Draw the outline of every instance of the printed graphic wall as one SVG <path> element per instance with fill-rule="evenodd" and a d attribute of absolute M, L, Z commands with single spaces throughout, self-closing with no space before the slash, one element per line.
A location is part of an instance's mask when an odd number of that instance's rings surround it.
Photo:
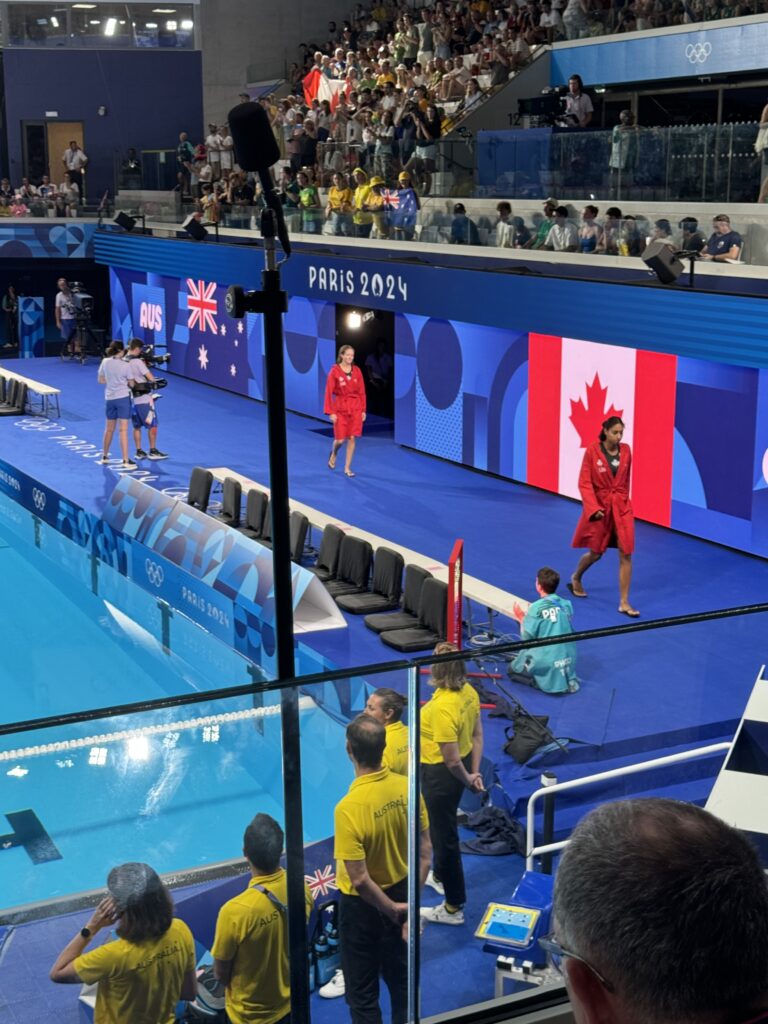
<path fill-rule="evenodd" d="M 261 316 L 249 314 L 241 321 L 231 319 L 226 313 L 224 303 L 227 285 L 191 278 L 181 279 L 132 270 L 111 268 L 110 275 L 113 337 L 126 341 L 134 336 L 171 354 L 170 370 L 184 376 L 260 400 L 265 400 L 264 342 Z M 293 297 L 284 322 L 286 355 L 285 370 L 287 407 L 292 411 L 321 418 L 326 377 L 334 361 L 335 345 L 335 303 Z"/>
<path fill-rule="evenodd" d="M 616 413 L 626 421 L 625 439 L 633 448 L 633 505 L 640 518 L 755 553 L 768 556 L 768 377 L 765 370 L 736 367 L 584 340 L 485 327 L 401 314 L 396 317 L 396 442 L 565 495 L 578 497 L 577 478 L 585 446 L 597 437 L 602 420 Z"/>

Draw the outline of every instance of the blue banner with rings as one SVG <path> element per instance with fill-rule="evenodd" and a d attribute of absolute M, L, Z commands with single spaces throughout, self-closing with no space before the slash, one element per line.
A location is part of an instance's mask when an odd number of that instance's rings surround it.
<path fill-rule="evenodd" d="M 768 21 L 762 20 L 745 23 L 740 19 L 740 24 L 709 23 L 706 28 L 684 31 L 667 31 L 648 33 L 634 33 L 606 42 L 581 41 L 554 45 L 551 56 L 551 85 L 564 85 L 571 75 L 579 74 L 587 86 L 664 79 L 706 76 L 764 69 L 768 50 Z"/>

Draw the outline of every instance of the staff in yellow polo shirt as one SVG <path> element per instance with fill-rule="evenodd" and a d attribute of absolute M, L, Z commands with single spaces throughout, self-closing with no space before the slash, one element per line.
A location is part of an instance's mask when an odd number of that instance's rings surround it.
<path fill-rule="evenodd" d="M 212 951 L 215 977 L 226 986 L 225 1008 L 230 1024 L 288 1024 L 290 1016 L 289 960 L 287 938 L 287 874 L 279 865 L 283 844 L 283 830 L 271 816 L 258 813 L 244 831 L 243 852 L 251 871 L 251 878 L 246 890 L 223 905 L 219 912 Z M 305 885 L 307 916 L 312 908 L 312 897 Z"/>
<path fill-rule="evenodd" d="M 107 880 L 108 893 L 93 912 L 87 923 L 59 955 L 50 972 L 51 981 L 64 984 L 98 983 L 93 1024 L 174 1024 L 177 1001 L 195 999 L 197 991 L 194 944 L 190 930 L 185 923 L 173 917 L 173 904 L 169 893 L 154 870 L 147 864 L 131 862 L 112 869 Z M 116 940 L 107 942 L 89 952 L 85 951 L 90 939 L 102 929 L 119 921 Z"/>
<path fill-rule="evenodd" d="M 408 772 L 408 760 L 409 740 L 408 729 L 401 720 L 407 702 L 404 696 L 391 688 L 381 687 L 371 693 L 366 704 L 365 711 L 384 725 L 386 734 L 386 744 L 383 757 L 383 764 L 393 772 L 406 776 Z"/>
<path fill-rule="evenodd" d="M 483 747 L 483 736 L 479 698 L 476 691 L 465 679 L 465 666 L 462 659 L 433 665 L 429 682 L 436 690 L 422 710 L 420 719 L 422 791 L 428 808 L 431 838 L 434 850 L 434 869 L 428 874 L 427 883 L 444 897 L 444 902 L 435 907 L 421 909 L 422 918 L 435 923 L 457 925 L 464 924 L 463 904 L 467 901 L 457 826 L 457 812 L 464 788 L 480 793 L 484 787 L 479 771 Z M 439 655 L 458 650 L 453 644 L 442 642 L 435 647 L 434 654 Z"/>
<path fill-rule="evenodd" d="M 357 776 L 335 810 L 335 848 L 340 904 L 339 938 L 346 999 L 353 1024 L 366 1024 L 382 1020 L 379 1005 L 379 977 L 382 976 L 391 996 L 392 1024 L 404 1024 L 407 1012 L 407 948 L 405 940 L 407 897 L 408 781 L 381 764 L 386 742 L 385 726 L 369 715 L 361 714 L 350 723 L 346 732 L 346 748 Z M 420 881 L 423 886 L 429 867 L 431 855 L 426 808 L 422 799 L 420 807 Z"/>

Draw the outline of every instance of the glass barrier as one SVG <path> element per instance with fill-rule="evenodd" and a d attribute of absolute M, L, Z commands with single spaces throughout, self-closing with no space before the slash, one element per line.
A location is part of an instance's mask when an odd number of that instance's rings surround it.
<path fill-rule="evenodd" d="M 8 3 L 4 45 L 14 47 L 124 48 L 179 48 L 190 49 L 194 47 L 194 4 L 175 4 L 173 8 L 153 8 L 146 4 L 91 3 Z"/>
<path fill-rule="evenodd" d="M 491 903 L 514 907 L 521 883 L 542 900 L 542 929 L 548 915 L 546 863 L 538 856 L 524 879 L 525 855 L 531 847 L 565 840 L 579 819 L 599 802 L 653 794 L 703 805 L 730 769 L 747 785 L 751 747 L 742 758 L 730 744 L 761 669 L 767 611 L 761 613 L 599 630 L 563 642 L 490 643 L 481 635 L 460 655 L 381 664 L 361 674 L 349 669 L 298 680 L 295 704 L 272 684 L 236 698 L 200 693 L 185 707 L 152 706 L 114 717 L 92 717 L 18 732 L 0 726 L 0 798 L 10 828 L 0 844 L 0 940 L 15 929 L 19 940 L 6 946 L 0 998 L 17 1003 L 21 989 L 28 1019 L 37 1019 L 36 998 L 71 1014 L 79 997 L 76 986 L 53 987 L 46 977 L 55 958 L 91 916 L 113 867 L 126 861 L 150 864 L 172 889 L 177 914 L 193 932 L 201 961 L 237 959 L 232 917 L 246 906 L 284 921 L 285 881 L 269 859 L 283 843 L 270 820 L 262 818 L 244 841 L 244 830 L 258 813 L 303 837 L 303 875 L 314 912 L 306 936 L 313 987 L 309 1010 L 347 990 L 360 1005 L 417 1002 L 420 1017 L 451 1012 L 511 993 L 561 992 L 555 972 L 528 945 L 539 933 L 518 914 L 503 942 Z M 600 775 L 600 781 L 556 795 L 553 812 L 536 811 L 533 834 L 525 835 L 526 810 L 545 773 L 549 784 Z M 434 714 L 441 701 L 460 705 L 455 748 L 435 742 Z M 376 934 L 383 939 L 382 994 L 362 985 Z M 367 873 L 386 890 L 372 917 L 360 892 L 370 892 L 358 864 L 368 848 Z M 397 854 L 381 862 L 366 838 L 368 829 L 387 829 Z M 285 794 L 284 762 L 294 773 L 301 759 L 301 793 Z M 282 748 L 295 714 L 298 719 L 300 750 Z M 253 872 L 243 858 L 244 846 L 266 858 Z M 115 922 L 108 922 L 86 949 L 114 936 Z M 430 821 L 414 814 L 416 791 L 424 798 Z M 515 950 L 535 964 L 526 974 L 515 960 Z M 347 728 L 364 709 L 371 718 Z M 26 957 L 23 971 L 13 968 L 17 956 Z M 400 939 L 407 922 L 409 943 Z"/>

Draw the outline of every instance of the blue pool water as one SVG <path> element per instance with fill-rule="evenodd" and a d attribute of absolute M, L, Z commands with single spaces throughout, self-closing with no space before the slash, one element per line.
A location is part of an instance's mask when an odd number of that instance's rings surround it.
<path fill-rule="evenodd" d="M 145 860 L 161 872 L 182 871 L 240 857 L 243 827 L 260 810 L 282 818 L 281 737 L 277 698 L 267 694 L 264 709 L 255 709 L 252 697 L 3 737 L 0 741 L 0 843 L 0 909 L 6 909 L 101 887 L 111 865 L 126 860 Z M 247 662 L 176 612 L 170 622 L 171 654 L 160 644 L 161 614 L 156 601 L 101 564 L 95 571 L 84 551 L 42 523 L 34 527 L 28 512 L 0 496 L 0 571 L 2 575 L 3 652 L 0 658 L 1 720 L 7 722 L 251 681 Z M 343 725 L 306 695 L 301 702 L 301 718 L 306 842 L 323 838 L 332 833 L 332 809 L 351 781 L 352 772 L 344 752 Z"/>

